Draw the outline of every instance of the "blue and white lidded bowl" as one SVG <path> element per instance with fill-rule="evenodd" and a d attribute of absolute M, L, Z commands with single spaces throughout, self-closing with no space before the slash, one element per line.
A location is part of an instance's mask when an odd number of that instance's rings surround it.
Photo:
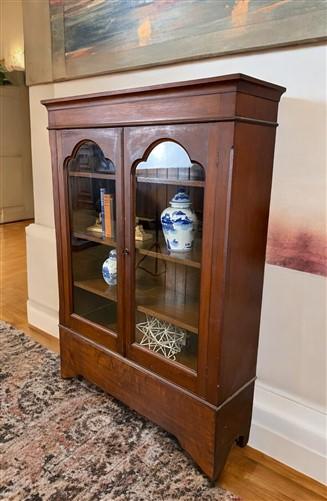
<path fill-rule="evenodd" d="M 176 252 L 186 252 L 191 250 L 193 245 L 195 231 L 197 224 L 197 220 L 196 216 L 191 208 L 191 202 L 187 193 L 181 188 L 170 201 L 170 206 L 163 211 L 161 215 L 161 223 L 167 247 L 169 251 Z"/>
<path fill-rule="evenodd" d="M 102 274 L 105 281 L 109 286 L 113 286 L 117 285 L 117 254 L 115 249 L 114 249 L 110 251 L 109 256 L 104 262 L 102 268 Z"/>

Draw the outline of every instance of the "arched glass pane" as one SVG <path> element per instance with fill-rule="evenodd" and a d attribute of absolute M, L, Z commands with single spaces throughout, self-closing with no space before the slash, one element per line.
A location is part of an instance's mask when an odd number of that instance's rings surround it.
<path fill-rule="evenodd" d="M 199 303 L 201 268 L 202 229 L 205 174 L 203 167 L 192 161 L 184 148 L 174 141 L 162 141 L 153 147 L 147 157 L 136 165 L 136 231 L 135 235 L 136 251 L 136 298 L 136 318 L 135 341 L 149 350 L 155 352 L 163 357 L 180 363 L 196 370 L 199 328 Z"/>
<path fill-rule="evenodd" d="M 108 284 L 107 276 L 110 263 L 112 269 L 117 261 L 114 257 L 116 245 L 116 192 L 115 167 L 112 161 L 106 158 L 99 146 L 90 141 L 85 141 L 78 148 L 73 156 L 68 162 L 69 193 L 73 286 L 73 304 L 74 312 L 82 317 L 116 331 L 117 327 L 117 277 Z"/>
<path fill-rule="evenodd" d="M 154 172 L 157 178 L 165 178 L 169 177 L 172 180 L 204 180 L 204 171 L 202 167 L 195 163 L 192 163 L 185 149 L 177 143 L 167 140 L 159 143 L 151 150 L 147 159 L 138 164 L 136 173 L 138 177 L 153 177 Z"/>
<path fill-rule="evenodd" d="M 78 148 L 74 156 L 70 161 L 69 165 L 69 169 L 72 171 L 92 172 L 105 173 L 115 173 L 115 168 L 113 162 L 109 159 L 105 158 L 104 154 L 99 146 L 91 141 L 84 141 Z"/>

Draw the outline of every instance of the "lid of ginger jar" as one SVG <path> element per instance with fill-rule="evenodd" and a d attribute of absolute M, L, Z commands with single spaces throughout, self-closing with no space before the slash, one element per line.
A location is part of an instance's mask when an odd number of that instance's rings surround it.
<path fill-rule="evenodd" d="M 180 189 L 174 196 L 170 201 L 170 205 L 175 208 L 186 208 L 191 206 L 191 201 L 187 193 L 182 189 Z"/>

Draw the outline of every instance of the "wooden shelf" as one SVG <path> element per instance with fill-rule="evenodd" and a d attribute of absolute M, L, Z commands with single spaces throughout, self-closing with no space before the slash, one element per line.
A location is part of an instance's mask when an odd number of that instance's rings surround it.
<path fill-rule="evenodd" d="M 139 312 L 153 316 L 161 320 L 166 321 L 195 334 L 198 334 L 198 303 L 194 300 L 170 290 L 160 287 L 144 288 L 136 288 L 136 308 Z M 81 281 L 74 281 L 74 286 L 108 299 L 117 302 L 117 286 L 109 287 L 102 278 L 93 278 Z"/>
<path fill-rule="evenodd" d="M 101 278 L 92 278 L 80 281 L 74 281 L 74 286 L 75 286 L 88 292 L 90 292 L 115 302 L 117 302 L 117 286 L 108 286 L 105 281 Z"/>
<path fill-rule="evenodd" d="M 150 256 L 159 259 L 184 265 L 189 266 L 200 269 L 201 267 L 201 239 L 196 239 L 194 243 L 193 249 L 189 252 L 181 253 L 175 252 L 175 253 L 168 251 L 161 231 L 158 242 L 155 241 L 155 231 L 149 232 L 146 233 L 150 233 L 153 235 L 153 239 L 142 242 L 140 241 L 136 241 L 136 250 L 141 254 Z"/>
<path fill-rule="evenodd" d="M 150 241 L 141 242 L 136 246 L 136 251 L 143 255 L 146 255 L 163 260 L 189 266 L 200 269 L 201 267 L 201 242 L 199 239 L 195 241 L 193 249 L 188 253 L 169 253 L 162 238 L 157 244 L 161 250 L 155 251 L 152 247 L 156 245 L 154 239 Z M 116 241 L 112 239 L 98 237 L 95 233 L 87 232 L 73 232 L 73 237 L 98 243 L 115 248 L 117 245 Z"/>
<path fill-rule="evenodd" d="M 196 301 L 174 291 L 160 287 L 154 287 L 149 289 L 137 288 L 136 293 L 136 307 L 137 311 L 153 316 L 161 320 L 169 322 L 179 327 L 187 330 L 195 334 L 198 334 L 198 314 L 199 306 Z"/>
<path fill-rule="evenodd" d="M 112 173 L 108 174 L 106 173 L 94 172 L 74 171 L 70 171 L 69 174 L 70 177 L 80 177 L 98 179 L 103 179 L 114 180 L 116 179 L 116 175 Z"/>
<path fill-rule="evenodd" d="M 72 237 L 73 235 L 73 237 L 98 243 L 112 247 L 116 247 L 117 245 L 116 241 L 112 239 L 108 238 L 102 238 L 95 233 L 89 232 L 73 232 Z"/>
<path fill-rule="evenodd" d="M 205 181 L 201 180 L 197 180 L 168 178 L 158 178 L 152 177 L 136 176 L 137 183 L 138 182 L 143 183 L 164 184 L 182 186 L 200 187 L 204 187 L 205 185 Z"/>
<path fill-rule="evenodd" d="M 191 308 L 187 309 L 185 306 L 179 308 L 173 304 L 167 304 L 158 302 L 151 305 L 138 305 L 137 308 L 138 311 L 145 314 L 150 315 L 159 319 L 170 323 L 195 334 L 198 334 L 198 329 L 196 326 L 195 318 L 191 319 L 187 316 L 195 313 Z M 190 323 L 192 319 L 194 322 Z"/>

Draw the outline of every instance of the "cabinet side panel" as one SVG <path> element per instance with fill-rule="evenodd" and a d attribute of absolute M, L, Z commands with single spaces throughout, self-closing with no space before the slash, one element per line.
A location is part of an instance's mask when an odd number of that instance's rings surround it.
<path fill-rule="evenodd" d="M 271 186 L 275 137 L 275 128 L 257 125 L 238 123 L 235 127 L 233 173 L 230 204 L 226 272 L 222 328 L 220 344 L 218 398 L 218 403 L 223 401 L 255 376 L 263 284 Z"/>

